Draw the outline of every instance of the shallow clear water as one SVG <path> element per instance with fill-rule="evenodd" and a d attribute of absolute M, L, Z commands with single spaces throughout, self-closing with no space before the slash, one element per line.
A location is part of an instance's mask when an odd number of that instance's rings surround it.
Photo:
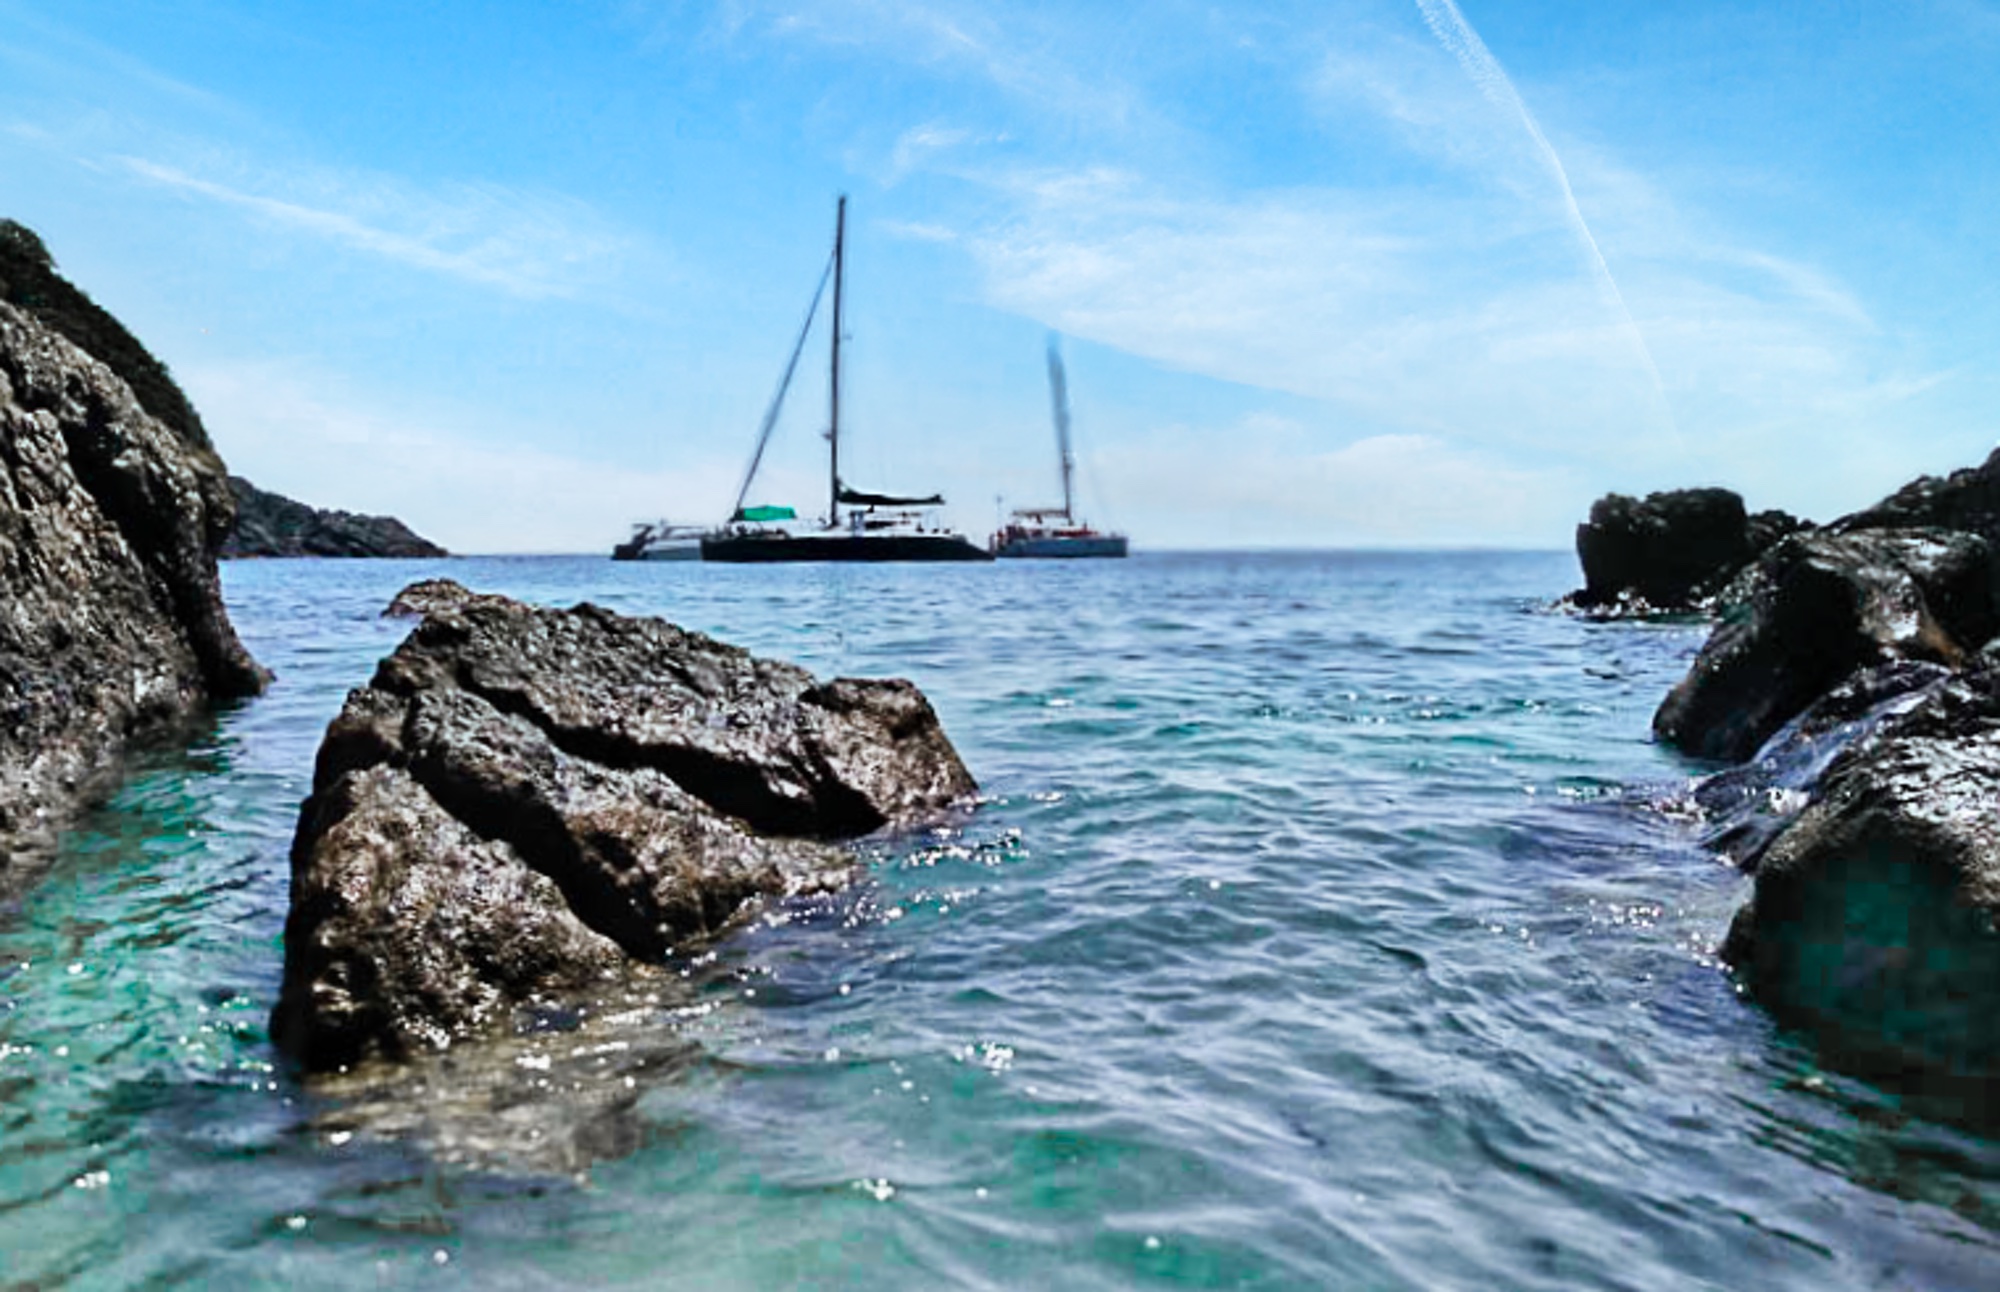
<path fill-rule="evenodd" d="M 69 840 L 53 871 L 0 909 L 0 1286 L 1115 1287 L 1990 1287 L 2000 1283 L 2000 1145 L 1904 1114 L 1887 1095 L 1828 1072 L 1737 994 L 1709 955 L 1746 883 L 1701 852 L 1671 801 L 1691 773 L 1646 740 L 1649 715 L 1701 639 L 1694 626 L 1594 625 L 1539 609 L 1576 578 L 1562 555 L 1144 555 L 1125 562 L 903 568 L 632 566 L 591 559 L 237 563 L 224 576 L 238 629 L 280 681 L 186 753 L 155 757 Z M 377 615 L 395 589 L 432 572 L 537 601 L 655 613 L 825 673 L 909 675 L 925 689 L 990 799 L 962 828 L 876 847 L 868 881 L 840 899 L 775 911 L 690 968 L 684 990 L 520 1055 L 518 1085 L 466 1095 L 442 1068 L 411 1089 L 366 1097 L 301 1089 L 270 1052 L 263 1027 L 278 984 L 289 837 L 323 725 L 408 627 Z"/>

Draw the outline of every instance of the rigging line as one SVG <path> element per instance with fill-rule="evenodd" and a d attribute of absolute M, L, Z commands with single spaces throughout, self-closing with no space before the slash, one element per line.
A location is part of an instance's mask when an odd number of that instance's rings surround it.
<path fill-rule="evenodd" d="M 762 422 L 753 455 L 731 512 L 731 521 L 740 515 L 780 413 L 827 284 L 833 272 L 833 259 L 831 254 L 814 293 L 796 342 L 771 403 Z"/>

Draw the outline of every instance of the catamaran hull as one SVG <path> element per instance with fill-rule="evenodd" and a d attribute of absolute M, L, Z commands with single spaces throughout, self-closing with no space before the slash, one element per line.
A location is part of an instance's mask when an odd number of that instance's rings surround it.
<path fill-rule="evenodd" d="M 1128 556 L 1128 539 L 1121 535 L 1086 537 L 1047 537 L 1011 539 L 997 545 L 993 554 L 999 558 L 1073 559 L 1078 558 L 1123 558 Z"/>
<path fill-rule="evenodd" d="M 701 540 L 678 540 L 670 543 L 648 545 L 639 552 L 636 559 L 649 562 L 668 561 L 698 561 L 703 559 Z"/>
<path fill-rule="evenodd" d="M 764 534 L 704 538 L 701 545 L 703 561 L 740 563 L 815 562 L 932 562 L 993 560 L 993 555 L 955 535 L 805 535 Z"/>

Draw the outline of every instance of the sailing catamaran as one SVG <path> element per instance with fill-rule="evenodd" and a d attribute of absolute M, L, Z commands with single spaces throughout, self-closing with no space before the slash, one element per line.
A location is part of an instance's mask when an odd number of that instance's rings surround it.
<path fill-rule="evenodd" d="M 1062 507 L 1015 509 L 1008 523 L 991 537 L 989 545 L 996 558 L 1078 558 L 1101 557 L 1122 558 L 1128 556 L 1128 541 L 1125 535 L 1099 531 L 1075 518 L 1073 504 L 1073 463 L 1065 372 L 1056 338 L 1049 338 L 1048 364 L 1053 414 L 1057 436 L 1064 500 Z"/>
<path fill-rule="evenodd" d="M 783 523 L 797 519 L 790 508 L 744 506 L 827 281 L 824 274 L 764 425 L 728 525 L 701 537 L 701 559 L 720 562 L 879 561 L 983 561 L 993 556 L 957 533 L 932 523 L 926 510 L 943 505 L 942 496 L 907 497 L 855 490 L 842 483 L 839 468 L 840 392 L 844 265 L 844 232 L 846 196 L 838 201 L 834 246 L 829 271 L 833 287 L 831 326 L 829 457 L 830 504 L 823 524 L 804 529 Z"/>

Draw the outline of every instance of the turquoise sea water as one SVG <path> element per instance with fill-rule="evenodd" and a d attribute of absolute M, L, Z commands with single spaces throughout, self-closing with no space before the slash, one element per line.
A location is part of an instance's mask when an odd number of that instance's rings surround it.
<path fill-rule="evenodd" d="M 0 907 L 0 1288 L 223 1286 L 1081 1288 L 1146 1287 L 2000 1287 L 2000 1144 L 1904 1113 L 1891 1096 L 1828 1071 L 1738 994 L 1710 955 L 1747 883 L 1700 851 L 1678 798 L 1693 770 L 1648 743 L 1649 714 L 1702 638 L 1694 625 L 1594 625 L 1542 609 L 1577 576 L 1560 555 L 1147 555 L 1123 562 L 903 568 L 632 566 L 581 558 L 231 565 L 224 579 L 238 629 L 280 679 L 267 697 L 224 714 L 191 751 L 154 756 L 71 837 L 52 871 Z M 908 675 L 927 691 L 988 799 L 962 827 L 874 845 L 868 879 L 840 899 L 776 910 L 688 966 L 674 989 L 551 1025 L 483 1066 L 443 1059 L 388 1090 L 308 1091 L 287 1075 L 264 1036 L 279 977 L 289 838 L 323 725 L 408 627 L 377 614 L 403 583 L 433 573 L 533 600 L 658 614 L 824 673 Z"/>

